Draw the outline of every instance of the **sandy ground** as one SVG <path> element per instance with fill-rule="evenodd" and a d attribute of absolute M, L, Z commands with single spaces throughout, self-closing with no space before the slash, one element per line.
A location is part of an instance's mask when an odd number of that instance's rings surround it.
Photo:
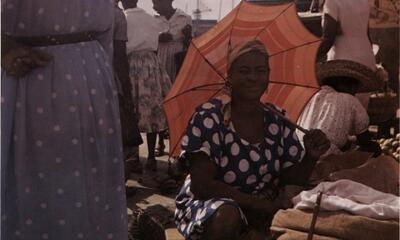
<path fill-rule="evenodd" d="M 166 218 L 161 221 L 172 218 L 175 206 L 174 201 L 176 194 L 164 195 L 161 194 L 158 189 L 159 184 L 154 178 L 167 174 L 168 166 L 168 155 L 160 157 L 157 157 L 157 168 L 158 166 L 157 172 L 145 172 L 142 174 L 131 174 L 129 179 L 126 184 L 129 186 L 134 186 L 137 190 L 136 195 L 127 199 L 128 207 L 133 210 L 139 208 L 143 209 L 152 208 L 157 205 L 158 210 L 163 213 Z M 141 162 L 143 166 L 146 161 L 148 151 L 147 150 L 146 137 L 144 133 L 142 135 L 144 142 L 139 149 L 139 154 Z M 166 152 L 168 152 L 169 148 L 168 140 L 165 140 L 166 146 Z M 175 226 L 171 223 L 165 225 L 169 226 Z"/>

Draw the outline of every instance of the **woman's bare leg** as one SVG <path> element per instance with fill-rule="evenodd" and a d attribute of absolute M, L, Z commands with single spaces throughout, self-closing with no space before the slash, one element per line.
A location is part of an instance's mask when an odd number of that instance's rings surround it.
<path fill-rule="evenodd" d="M 240 240 L 240 235 L 241 231 L 244 226 L 244 224 L 241 218 L 239 210 L 233 205 L 225 204 L 218 208 L 218 209 L 211 218 L 207 220 L 204 231 L 202 239 L 207 240 L 224 240 L 228 239 L 235 240 Z"/>

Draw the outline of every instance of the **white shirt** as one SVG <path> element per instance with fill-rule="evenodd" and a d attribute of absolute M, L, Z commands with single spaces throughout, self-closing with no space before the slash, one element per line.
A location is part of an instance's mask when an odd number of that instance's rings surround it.
<path fill-rule="evenodd" d="M 354 61 L 365 65 L 374 70 L 376 69 L 375 60 L 371 44 L 367 34 L 370 13 L 370 9 L 368 0 L 326 0 L 323 11 L 324 14 L 328 14 L 338 22 L 342 31 L 341 35 L 337 36 L 334 44 L 328 53 L 328 60 L 342 59 Z"/>
<path fill-rule="evenodd" d="M 176 10 L 172 17 L 168 20 L 163 16 L 156 16 L 156 18 L 160 20 L 161 27 L 163 32 L 167 32 L 171 34 L 173 38 L 174 41 L 179 41 L 179 42 L 183 40 L 184 36 L 182 33 L 182 29 L 187 25 L 192 25 L 192 21 L 191 17 L 181 10 L 180 9 L 176 9 Z"/>
<path fill-rule="evenodd" d="M 314 95 L 303 111 L 297 122 L 299 125 L 307 129 L 319 129 L 323 131 L 331 142 L 331 147 L 325 155 L 329 155 L 330 153 L 337 154 L 341 153 L 340 149 L 348 142 L 348 136 L 360 134 L 368 129 L 369 119 L 367 112 L 356 97 L 346 93 L 341 93 L 328 86 L 322 86 L 320 91 Z M 297 131 L 298 138 L 303 140 L 304 133 Z"/>
<path fill-rule="evenodd" d="M 145 50 L 152 51 L 156 51 L 158 47 L 158 38 L 159 34 L 162 30 L 161 26 L 159 21 L 151 15 L 147 13 L 141 8 L 135 8 L 131 9 L 124 10 L 127 20 L 127 30 L 128 34 L 127 51 L 128 54 L 133 51 L 140 51 Z"/>

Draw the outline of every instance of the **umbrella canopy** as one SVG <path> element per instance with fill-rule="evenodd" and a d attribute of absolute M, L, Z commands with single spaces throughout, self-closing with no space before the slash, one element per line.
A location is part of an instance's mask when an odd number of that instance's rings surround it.
<path fill-rule="evenodd" d="M 255 39 L 263 41 L 269 54 L 270 74 L 270 83 L 267 91 L 260 101 L 272 103 L 286 110 L 289 119 L 296 121 L 305 105 L 318 90 L 319 86 L 315 76 L 315 61 L 320 42 L 321 40 L 308 31 L 297 16 L 296 7 L 293 2 L 284 4 L 262 5 L 242 1 L 237 7 L 211 29 L 191 42 L 185 60 L 175 81 L 163 104 L 169 125 L 170 137 L 170 155 L 177 156 L 180 151 L 180 140 L 183 136 L 186 127 L 196 107 L 220 93 L 224 86 L 227 75 L 227 63 L 229 50 L 240 43 Z"/>

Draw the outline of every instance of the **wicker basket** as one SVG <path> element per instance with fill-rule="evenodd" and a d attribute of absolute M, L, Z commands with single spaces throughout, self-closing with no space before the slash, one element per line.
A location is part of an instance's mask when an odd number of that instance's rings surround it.
<path fill-rule="evenodd" d="M 368 114 L 370 118 L 370 124 L 379 124 L 387 121 L 395 117 L 396 111 L 399 106 L 399 101 L 397 93 L 389 92 L 385 92 L 375 93 L 370 96 L 370 99 L 368 107 Z"/>

